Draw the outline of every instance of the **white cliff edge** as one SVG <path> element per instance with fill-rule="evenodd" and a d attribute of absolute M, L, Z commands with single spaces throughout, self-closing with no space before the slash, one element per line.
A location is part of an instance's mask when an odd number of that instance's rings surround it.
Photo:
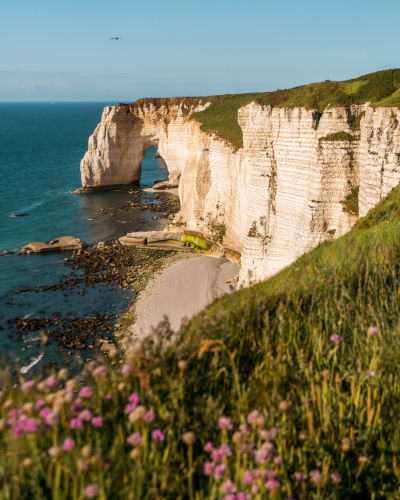
<path fill-rule="evenodd" d="M 167 165 L 171 183 L 179 183 L 181 210 L 177 217 L 187 230 L 197 231 L 241 253 L 240 285 L 246 285 L 270 277 L 325 240 L 339 237 L 349 231 L 358 220 L 357 216 L 344 211 L 342 201 L 359 185 L 359 216 L 363 216 L 396 186 L 400 179 L 400 111 L 393 107 L 372 108 L 368 105 L 330 108 L 321 115 L 316 111 L 303 108 L 273 108 L 252 102 L 238 110 L 238 122 L 243 132 L 243 148 L 237 150 L 213 134 L 202 132 L 199 123 L 190 119 L 191 113 L 205 108 L 189 109 L 183 104 L 167 104 L 164 99 L 159 106 L 144 101 L 139 105 L 105 107 L 101 122 L 89 140 L 89 148 L 81 163 L 82 186 L 88 190 L 131 185 L 140 179 L 140 168 L 146 149 L 155 146 Z M 343 131 L 356 137 L 353 141 L 323 140 L 326 136 Z M 350 127 L 351 121 L 362 112 L 361 129 L 355 133 Z"/>

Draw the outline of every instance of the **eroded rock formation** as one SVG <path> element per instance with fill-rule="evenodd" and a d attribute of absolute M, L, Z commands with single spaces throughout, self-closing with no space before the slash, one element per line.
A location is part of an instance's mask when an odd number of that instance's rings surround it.
<path fill-rule="evenodd" d="M 242 256 L 241 285 L 270 277 L 324 240 L 338 237 L 349 231 L 358 219 L 356 214 L 344 211 L 342 201 L 359 185 L 359 215 L 363 216 L 400 181 L 400 111 L 396 108 L 373 108 L 367 105 L 329 108 L 321 115 L 314 110 L 265 106 L 253 102 L 239 109 L 238 122 L 243 132 L 243 148 L 238 150 L 211 133 L 202 132 L 199 123 L 190 118 L 195 108 L 172 99 L 140 101 L 131 105 L 120 105 L 105 108 L 101 121 L 89 141 L 89 149 L 81 163 L 82 184 L 84 188 L 103 189 L 108 186 L 127 185 L 140 179 L 140 167 L 146 149 L 154 145 L 167 164 L 171 183 L 179 182 L 181 209 L 175 221 L 186 229 L 199 232 L 240 252 Z M 361 114 L 360 130 L 353 130 L 350 125 Z"/>

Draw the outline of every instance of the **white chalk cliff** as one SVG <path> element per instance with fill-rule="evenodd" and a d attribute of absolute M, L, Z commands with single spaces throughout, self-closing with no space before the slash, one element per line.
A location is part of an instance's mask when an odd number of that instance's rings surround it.
<path fill-rule="evenodd" d="M 82 184 L 84 188 L 103 189 L 107 186 L 129 185 L 140 179 L 140 168 L 146 149 L 155 145 L 168 166 L 170 181 L 179 181 L 181 209 L 177 219 L 186 224 L 185 229 L 197 231 L 214 238 L 223 238 L 223 243 L 241 253 L 241 285 L 268 278 L 326 239 L 336 238 L 348 232 L 359 218 L 343 210 L 342 201 L 359 185 L 359 216 L 363 216 L 400 182 L 400 110 L 393 107 L 374 108 L 369 105 L 329 108 L 321 115 L 314 110 L 265 106 L 253 102 L 239 109 L 238 122 L 243 132 L 243 148 L 238 150 L 212 134 L 201 131 L 199 123 L 189 118 L 194 110 L 175 100 L 140 100 L 132 105 L 119 105 L 105 108 L 101 122 L 89 140 L 89 148 L 81 163 Z M 344 131 L 354 136 L 354 140 L 324 140 L 328 135 Z M 362 113 L 360 130 L 355 132 L 350 127 L 351 120 Z"/>

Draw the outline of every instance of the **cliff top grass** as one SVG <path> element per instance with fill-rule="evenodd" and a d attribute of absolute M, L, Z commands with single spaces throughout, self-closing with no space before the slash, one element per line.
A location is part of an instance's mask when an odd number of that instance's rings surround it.
<path fill-rule="evenodd" d="M 0 475 L 2 499 L 47 499 L 218 500 L 228 497 L 237 500 L 318 500 L 322 499 L 377 500 L 400 499 L 400 432 L 397 420 L 400 413 L 400 307 L 400 187 L 396 188 L 345 236 L 325 242 L 270 279 L 215 301 L 185 327 L 176 341 L 167 322 L 160 325 L 155 335 L 138 347 L 125 338 L 125 350 L 87 364 L 77 378 L 68 381 L 67 369 L 46 378 L 24 379 L 20 373 L 11 376 L 9 362 L 0 373 Z"/>

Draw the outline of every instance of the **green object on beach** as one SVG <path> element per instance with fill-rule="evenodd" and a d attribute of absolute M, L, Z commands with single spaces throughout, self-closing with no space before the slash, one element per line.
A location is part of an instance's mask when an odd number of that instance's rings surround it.
<path fill-rule="evenodd" d="M 182 237 L 182 241 L 192 243 L 202 250 L 206 250 L 208 249 L 206 240 L 200 237 L 192 236 L 194 235 L 183 234 Z"/>

